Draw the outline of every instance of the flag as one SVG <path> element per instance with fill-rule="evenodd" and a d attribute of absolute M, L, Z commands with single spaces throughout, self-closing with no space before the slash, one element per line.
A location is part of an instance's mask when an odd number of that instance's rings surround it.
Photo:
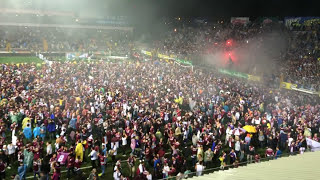
<path fill-rule="evenodd" d="M 48 50 L 48 45 L 47 40 L 43 38 L 43 49 L 46 53 Z"/>
<path fill-rule="evenodd" d="M 58 162 L 63 165 L 66 163 L 68 155 L 70 154 L 68 153 L 60 152 L 57 157 Z"/>
<path fill-rule="evenodd" d="M 8 42 L 6 45 L 6 51 L 10 52 L 11 50 L 11 43 Z"/>

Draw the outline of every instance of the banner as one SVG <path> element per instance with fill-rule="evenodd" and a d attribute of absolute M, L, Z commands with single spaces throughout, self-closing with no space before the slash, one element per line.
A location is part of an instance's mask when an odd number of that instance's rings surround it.
<path fill-rule="evenodd" d="M 281 88 L 283 88 L 287 89 L 292 90 L 292 87 L 295 87 L 296 89 L 297 85 L 298 84 L 294 84 L 286 82 L 281 82 Z"/>
<path fill-rule="evenodd" d="M 176 56 L 172 54 L 170 56 L 158 53 L 157 56 L 158 58 L 166 60 L 172 60 L 177 62 L 178 63 L 192 66 L 192 62 L 190 61 L 176 58 Z M 152 52 L 147 51 L 143 50 L 141 50 L 141 53 L 149 56 L 152 56 Z"/>
<path fill-rule="evenodd" d="M 141 50 L 143 51 L 140 52 L 146 55 L 151 56 L 152 56 L 152 52 L 148 51 Z"/>
<path fill-rule="evenodd" d="M 252 81 L 261 81 L 261 77 L 248 74 L 247 74 L 240 72 L 230 70 L 226 69 L 218 69 L 219 72 L 225 74 L 236 77 L 241 78 L 242 78 Z"/>
<path fill-rule="evenodd" d="M 299 24 L 299 23 L 301 19 L 301 17 L 286 17 L 284 20 L 285 26 L 290 27 L 294 25 L 295 24 Z"/>
<path fill-rule="evenodd" d="M 261 81 L 261 78 L 259 76 L 249 75 L 248 73 L 248 80 L 255 81 Z"/>
<path fill-rule="evenodd" d="M 60 152 L 57 157 L 57 161 L 61 164 L 63 165 L 66 164 L 67 158 L 69 154 L 70 153 L 66 153 Z"/>
<path fill-rule="evenodd" d="M 286 17 L 284 21 L 285 21 L 285 25 L 288 27 L 299 26 L 305 25 L 303 26 L 311 26 L 313 24 L 320 24 L 320 17 Z"/>
<path fill-rule="evenodd" d="M 82 53 L 84 54 L 76 53 L 66 53 L 66 59 L 69 60 L 81 59 L 85 59 L 88 58 L 88 53 Z"/>
<path fill-rule="evenodd" d="M 285 89 L 297 91 L 309 94 L 318 95 L 320 96 L 320 92 L 313 91 L 308 89 L 300 88 L 299 88 L 297 84 L 294 84 L 286 82 L 281 82 L 280 84 L 280 88 L 284 88 Z"/>
<path fill-rule="evenodd" d="M 167 55 L 159 54 L 158 53 L 158 58 L 163 59 L 171 59 L 171 57 Z M 172 60 L 174 59 L 173 57 Z"/>
<path fill-rule="evenodd" d="M 243 78 L 248 79 L 248 75 L 244 73 L 234 71 L 225 69 L 219 69 L 218 71 L 221 73 L 236 77 L 241 78 Z"/>
<path fill-rule="evenodd" d="M 240 24 L 245 25 L 249 23 L 250 22 L 249 17 L 231 17 L 231 23 L 234 24 Z"/>
<path fill-rule="evenodd" d="M 128 59 L 128 57 L 118 56 L 107 56 L 107 58 L 112 59 L 116 59 L 121 60 Z"/>

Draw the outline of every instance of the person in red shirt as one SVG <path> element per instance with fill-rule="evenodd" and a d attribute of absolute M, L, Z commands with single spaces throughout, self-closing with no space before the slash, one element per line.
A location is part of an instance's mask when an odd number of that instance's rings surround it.
<path fill-rule="evenodd" d="M 33 167 L 34 175 L 34 179 L 36 179 L 36 175 L 38 175 L 40 179 L 40 175 L 41 163 L 41 159 L 35 159 L 33 162 Z"/>
<path fill-rule="evenodd" d="M 58 174 L 56 169 L 54 169 L 54 172 L 52 176 L 51 175 L 51 180 L 59 180 L 60 178 L 59 172 Z"/>
<path fill-rule="evenodd" d="M 74 174 L 75 174 L 74 170 L 75 160 L 74 156 L 71 152 L 68 156 L 67 161 L 67 177 L 69 180 L 70 176 L 70 171 Z"/>
<path fill-rule="evenodd" d="M 80 157 L 79 157 L 76 159 L 75 160 L 74 166 L 75 172 L 80 173 L 78 172 L 82 173 L 78 170 L 80 170 L 81 164 L 83 162 L 80 161 Z"/>
<path fill-rule="evenodd" d="M 35 148 L 34 151 L 34 160 L 38 160 L 40 157 L 40 153 L 39 148 Z"/>
<path fill-rule="evenodd" d="M 102 172 L 98 175 L 101 176 L 103 176 L 105 172 L 106 158 L 108 157 L 100 153 L 98 153 L 98 157 L 100 162 Z"/>
<path fill-rule="evenodd" d="M 173 164 L 172 164 L 169 172 L 168 173 L 169 176 L 175 176 L 176 174 L 176 170 Z"/>
<path fill-rule="evenodd" d="M 259 154 L 256 154 L 255 157 L 255 162 L 258 163 L 260 162 L 260 158 L 261 159 Z"/>
<path fill-rule="evenodd" d="M 5 175 L 6 164 L 2 161 L 4 160 L 0 159 L 0 180 L 5 179 L 7 178 L 5 178 L 6 174 Z"/>
<path fill-rule="evenodd" d="M 165 154 L 165 150 L 164 152 L 163 148 L 160 148 L 159 152 L 158 150 L 159 158 L 162 159 L 163 159 L 163 158 Z"/>
<path fill-rule="evenodd" d="M 274 152 L 273 149 L 272 149 L 268 147 L 267 148 L 265 154 L 266 157 L 268 158 L 272 158 L 274 156 Z"/>
<path fill-rule="evenodd" d="M 22 151 L 19 151 L 18 154 L 18 162 L 23 162 L 24 160 L 24 155 Z"/>

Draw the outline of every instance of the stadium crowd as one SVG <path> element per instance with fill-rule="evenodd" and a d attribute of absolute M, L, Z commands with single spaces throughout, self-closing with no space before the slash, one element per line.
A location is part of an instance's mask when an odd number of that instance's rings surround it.
<path fill-rule="evenodd" d="M 160 41 L 155 41 L 154 46 L 157 50 L 166 54 L 174 54 L 184 58 L 189 59 L 208 54 L 213 54 L 224 51 L 231 52 L 241 48 L 241 53 L 236 54 L 238 56 L 243 53 L 261 52 L 262 51 L 268 53 L 269 63 L 274 65 L 269 69 L 277 69 L 268 73 L 275 77 L 284 76 L 284 80 L 298 84 L 299 87 L 312 90 L 320 90 L 319 83 L 320 72 L 319 67 L 319 59 L 320 55 L 319 42 L 320 32 L 316 26 L 309 29 L 307 28 L 293 31 L 282 24 L 276 23 L 265 24 L 257 23 L 253 23 L 245 26 L 228 23 L 215 23 L 217 24 L 203 25 L 200 27 L 184 26 L 165 33 Z M 252 65 L 245 69 L 248 73 L 262 75 L 265 70 L 266 66 L 256 66 Z M 252 58 L 257 59 L 261 58 L 261 53 L 258 53 Z M 251 57 L 246 56 L 240 60 L 242 63 Z M 287 45 L 283 48 L 276 43 Z M 247 48 L 247 52 L 242 50 Z"/>
<path fill-rule="evenodd" d="M 81 52 L 104 51 L 108 52 L 111 51 L 116 55 L 120 55 L 127 54 L 131 40 L 128 32 L 124 31 L 116 30 L 112 31 L 108 30 L 92 29 L 76 29 L 54 28 L 32 27 L 1 27 L 0 33 L 1 37 L 0 44 L 0 49 L 5 50 L 9 50 L 8 47 L 9 46 L 11 50 L 9 51 L 21 50 L 35 52 Z"/>
<path fill-rule="evenodd" d="M 158 179 L 172 177 L 181 178 L 190 171 L 195 171 L 197 175 L 201 175 L 204 169 L 219 166 L 223 170 L 227 164 L 236 167 L 242 162 L 259 162 L 261 158 L 278 158 L 283 153 L 303 153 L 307 148 L 306 137 L 318 142 L 320 115 L 319 97 L 308 95 L 293 91 L 289 92 L 230 77 L 199 67 L 190 68 L 156 58 L 150 61 L 139 60 L 113 63 L 104 61 L 54 62 L 40 66 L 33 64 L 1 65 L 0 74 L 1 97 L 0 106 L 1 133 L 0 148 L 0 179 L 8 178 L 5 173 L 11 168 L 17 168 L 13 179 L 25 179 L 28 172 L 33 172 L 35 179 L 60 179 L 63 166 L 67 171 L 65 178 L 77 177 L 84 179 L 81 168 L 89 164 L 93 167 L 88 179 L 98 179 L 105 176 L 107 172 L 111 172 L 114 179 Z M 287 60 L 283 63 L 281 72 L 289 76 L 290 81 L 301 83 L 303 87 L 318 89 L 319 67 L 316 57 L 318 50 L 314 39 L 319 37 L 316 32 L 309 35 L 302 33 L 295 37 L 291 36 L 293 43 L 284 56 Z M 208 32 L 202 29 L 193 31 L 185 30 L 171 35 L 164 41 L 155 43 L 155 48 L 159 51 L 184 55 L 195 52 L 200 53 L 203 48 L 214 41 L 207 38 Z M 219 41 L 224 42 L 230 38 L 239 41 L 246 39 L 246 35 L 232 37 L 226 35 Z M 226 27 L 219 33 L 234 34 L 237 30 Z M 245 30 L 258 34 L 256 28 Z M 48 45 L 54 39 L 48 38 Z M 126 158 L 126 164 L 120 161 Z M 198 37 L 196 42 L 191 37 Z M 106 162 L 111 159 L 111 164 Z"/>

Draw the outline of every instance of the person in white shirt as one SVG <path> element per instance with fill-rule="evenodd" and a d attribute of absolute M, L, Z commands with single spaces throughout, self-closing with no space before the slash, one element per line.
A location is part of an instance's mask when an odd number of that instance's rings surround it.
<path fill-rule="evenodd" d="M 163 178 L 167 178 L 168 177 L 168 173 L 170 170 L 170 168 L 167 163 L 166 163 L 163 168 L 162 174 L 163 172 Z"/>
<path fill-rule="evenodd" d="M 7 150 L 9 158 L 9 163 L 10 163 L 8 167 L 10 169 L 9 167 L 14 163 L 14 155 L 16 150 L 14 145 L 11 143 L 9 145 L 8 143 Z"/>
<path fill-rule="evenodd" d="M 240 113 L 238 112 L 236 112 L 235 116 L 237 121 L 238 121 L 240 117 Z"/>
<path fill-rule="evenodd" d="M 113 176 L 114 180 L 120 180 L 121 174 L 120 170 L 121 166 L 121 162 L 119 159 L 116 163 L 115 168 L 114 166 L 114 171 Z"/>
<path fill-rule="evenodd" d="M 226 134 L 225 143 L 226 145 L 229 139 L 232 135 L 232 130 L 230 126 L 228 126 L 226 130 Z"/>
<path fill-rule="evenodd" d="M 94 148 L 93 146 L 91 149 L 90 155 L 89 153 L 89 156 L 91 160 L 91 162 L 92 168 L 96 168 L 96 162 L 98 158 L 97 152 Z"/>
<path fill-rule="evenodd" d="M 49 156 L 49 158 L 52 154 L 52 146 L 50 141 L 45 144 L 47 145 L 46 150 L 47 156 Z"/>
<path fill-rule="evenodd" d="M 152 180 L 152 174 L 148 171 L 147 170 L 146 175 L 147 180 Z"/>
<path fill-rule="evenodd" d="M 109 153 L 111 156 L 113 164 L 115 161 L 115 157 L 117 154 L 117 147 L 115 144 L 112 148 L 113 149 L 110 149 Z"/>
<path fill-rule="evenodd" d="M 121 174 L 120 170 L 117 168 L 116 169 L 113 174 L 114 180 L 120 180 Z"/>
<path fill-rule="evenodd" d="M 140 160 L 140 163 L 138 167 L 139 174 L 145 173 L 144 172 L 145 170 L 144 165 L 142 160 Z"/>
<path fill-rule="evenodd" d="M 204 169 L 204 165 L 203 167 L 202 162 L 198 162 L 195 167 L 196 173 L 197 176 L 201 176 Z"/>

